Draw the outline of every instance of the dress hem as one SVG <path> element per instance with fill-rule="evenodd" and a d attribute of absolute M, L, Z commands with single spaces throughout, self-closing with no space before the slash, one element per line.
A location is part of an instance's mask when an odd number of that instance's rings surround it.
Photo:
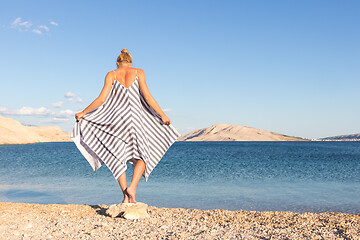
<path fill-rule="evenodd" d="M 84 143 L 80 137 L 79 131 L 75 131 L 78 133 L 70 137 L 77 147 L 82 154 L 89 163 L 91 166 L 94 172 L 95 173 L 104 163 L 97 155 L 97 154 L 90 149 L 87 145 L 88 144 Z M 78 130 L 80 130 L 80 126 L 79 125 L 81 121 L 80 119 L 80 121 L 75 123 L 75 128 Z"/>

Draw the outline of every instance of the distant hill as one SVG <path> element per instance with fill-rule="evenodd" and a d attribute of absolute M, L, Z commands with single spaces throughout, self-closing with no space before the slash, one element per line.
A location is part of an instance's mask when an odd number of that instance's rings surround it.
<path fill-rule="evenodd" d="M 260 129 L 249 127 L 230 124 L 214 124 L 213 126 L 192 131 L 190 133 L 182 135 L 176 141 L 306 141 L 309 139 L 304 139 L 302 138 L 289 136 L 268 131 Z"/>
<path fill-rule="evenodd" d="M 59 127 L 55 126 L 47 126 L 43 127 L 27 126 L 22 125 L 19 121 L 13 120 L 13 119 L 0 116 L 0 145 L 7 144 L 24 144 L 40 142 L 66 142 L 71 141 L 70 137 L 70 133 L 63 132 Z"/>
<path fill-rule="evenodd" d="M 360 141 L 360 133 L 356 134 L 344 135 L 334 136 L 330 137 L 320 138 L 320 140 L 327 140 L 332 141 L 330 140 L 345 141 Z"/>

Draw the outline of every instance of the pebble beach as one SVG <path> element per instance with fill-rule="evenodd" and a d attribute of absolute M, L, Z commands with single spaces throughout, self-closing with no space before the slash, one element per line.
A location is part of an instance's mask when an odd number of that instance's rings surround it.
<path fill-rule="evenodd" d="M 219 209 L 207 210 L 176 208 L 160 208 L 149 206 L 146 211 L 150 217 L 141 219 L 127 219 L 120 217 L 110 217 L 105 211 L 110 207 L 106 205 L 45 204 L 0 202 L 0 239 L 360 239 L 360 214 L 336 213 L 331 212 L 313 213 L 308 212 L 302 213 L 283 211 L 246 211 L 242 210 L 232 211 Z"/>

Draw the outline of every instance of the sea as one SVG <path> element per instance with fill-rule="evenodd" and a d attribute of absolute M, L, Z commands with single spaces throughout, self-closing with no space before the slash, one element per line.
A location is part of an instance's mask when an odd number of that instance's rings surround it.
<path fill-rule="evenodd" d="M 142 176 L 137 189 L 136 200 L 157 207 L 240 210 L 255 211 L 274 211 L 311 212 L 315 213 L 328 212 L 360 213 L 360 142 L 303 141 L 299 142 L 179 142 L 172 145 L 150 175 L 147 183 Z M 21 145 L 0 145 L 0 202 L 15 202 L 49 204 L 86 204 L 90 205 L 103 204 L 110 205 L 122 202 L 122 194 L 119 185 L 105 164 L 95 173 L 73 142 L 58 142 L 54 143 L 41 143 Z M 133 166 L 128 163 L 127 180 L 129 185 L 132 176 Z"/>

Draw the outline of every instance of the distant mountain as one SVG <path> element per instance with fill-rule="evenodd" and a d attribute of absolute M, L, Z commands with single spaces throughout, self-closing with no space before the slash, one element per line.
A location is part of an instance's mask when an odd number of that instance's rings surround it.
<path fill-rule="evenodd" d="M 66 142 L 71 141 L 70 137 L 70 133 L 63 132 L 59 127 L 55 126 L 47 126 L 43 127 L 27 126 L 22 125 L 19 121 L 13 120 L 13 119 L 0 116 L 0 144 L 24 144 L 40 142 Z"/>
<path fill-rule="evenodd" d="M 330 137 L 320 138 L 320 140 L 327 140 L 332 141 L 330 140 L 345 141 L 360 141 L 360 133 L 356 134 L 344 135 L 334 136 Z"/>
<path fill-rule="evenodd" d="M 182 135 L 176 141 L 306 141 L 309 139 L 305 139 L 298 137 L 294 137 L 276 133 L 260 129 L 249 127 L 230 124 L 214 124 L 213 126 L 192 131 L 190 133 Z"/>

